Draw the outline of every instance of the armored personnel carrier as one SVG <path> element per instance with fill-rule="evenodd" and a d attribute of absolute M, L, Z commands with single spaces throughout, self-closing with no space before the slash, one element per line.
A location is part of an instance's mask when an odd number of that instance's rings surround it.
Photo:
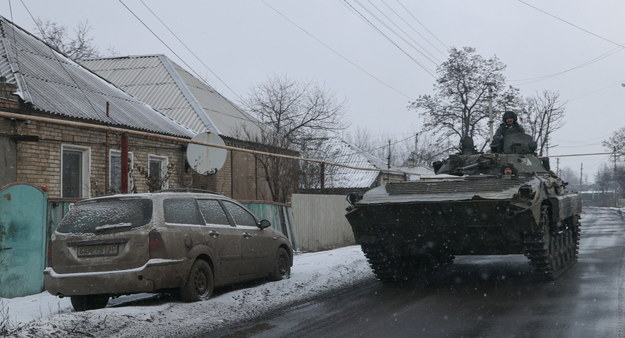
<path fill-rule="evenodd" d="M 383 281 L 399 281 L 417 276 L 452 262 L 456 255 L 488 255 L 523 254 L 528 257 L 534 273 L 541 278 L 553 279 L 577 260 L 580 232 L 581 196 L 565 190 L 566 183 L 549 170 L 548 159 L 541 159 L 535 154 L 536 144 L 528 134 L 516 133 L 504 136 L 502 151 L 490 153 L 477 153 L 469 140 L 465 140 L 462 152 L 434 165 L 437 174 L 417 181 L 393 183 L 371 189 L 363 195 L 352 193 L 347 196 L 350 206 L 346 215 L 355 236 L 376 276 Z"/>

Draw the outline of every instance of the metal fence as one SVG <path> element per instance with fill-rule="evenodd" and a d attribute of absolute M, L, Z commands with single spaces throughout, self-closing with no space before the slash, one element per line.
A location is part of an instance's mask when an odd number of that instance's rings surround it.
<path fill-rule="evenodd" d="M 295 230 L 295 237 L 301 251 L 318 251 L 353 245 L 355 244 L 354 236 L 350 226 L 345 217 L 346 212 L 347 202 L 344 195 L 292 194 L 292 200 L 293 222 Z"/>
<path fill-rule="evenodd" d="M 46 237 L 47 193 L 40 188 L 27 184 L 14 183 L 0 188 L 0 297 L 9 298 L 18 297 L 38 293 L 43 290 L 43 276 L 42 272 L 45 265 Z"/>
<path fill-rule="evenodd" d="M 269 220 L 271 223 L 273 228 L 281 232 L 287 236 L 293 245 L 294 250 L 299 250 L 299 247 L 297 239 L 296 232 L 294 228 L 292 210 L 291 206 L 286 204 L 263 201 L 241 201 L 239 202 L 255 214 L 258 218 Z"/>

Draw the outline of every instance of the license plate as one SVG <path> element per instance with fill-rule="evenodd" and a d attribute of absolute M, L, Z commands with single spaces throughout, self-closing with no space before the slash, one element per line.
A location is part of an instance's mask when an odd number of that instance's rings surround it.
<path fill-rule="evenodd" d="M 109 244 L 105 245 L 101 245 L 79 246 L 77 248 L 77 257 L 102 256 L 114 256 L 118 254 L 118 244 Z"/>

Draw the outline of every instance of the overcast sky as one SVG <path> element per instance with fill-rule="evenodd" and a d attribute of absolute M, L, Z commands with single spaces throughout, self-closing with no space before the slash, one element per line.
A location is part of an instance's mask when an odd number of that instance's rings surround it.
<path fill-rule="evenodd" d="M 57 1 L 31 0 L 23 1 L 6 1 L 0 3 L 1 14 L 27 30 L 35 32 L 34 18 L 49 19 L 73 29 L 80 22 L 88 21 L 94 43 L 104 55 L 110 47 L 120 55 L 165 54 L 177 63 L 198 74 L 224 95 L 234 101 L 246 96 L 250 88 L 274 75 L 287 75 L 293 79 L 322 83 L 339 98 L 347 100 L 347 116 L 352 125 L 370 130 L 373 134 L 400 139 L 410 136 L 423 123 L 417 112 L 407 109 L 408 103 L 419 95 L 432 93 L 436 65 L 447 59 L 447 48 L 469 46 L 486 58 L 496 55 L 507 67 L 505 74 L 509 83 L 520 89 L 523 96 L 530 96 L 545 89 L 558 91 L 567 108 L 565 125 L 555 135 L 551 155 L 600 152 L 606 151 L 600 143 L 624 125 L 625 81 L 625 19 L 625 0 L 552 0 L 547 2 L 534 0 L 450 0 L 428 1 L 390 0 L 303 1 L 283 0 L 225 1 L 166 1 L 144 0 L 102 1 L 67 0 Z M 581 162 L 591 181 L 597 168 L 609 161 L 608 156 L 562 158 L 560 167 L 568 166 L 579 173 Z M 358 10 L 390 38 L 391 42 L 360 17 L 350 6 Z M 191 53 L 161 24 L 160 19 L 190 48 Z M 167 46 L 151 33 L 123 4 L 129 7 Z M 390 31 L 386 25 L 401 34 L 402 38 Z"/>

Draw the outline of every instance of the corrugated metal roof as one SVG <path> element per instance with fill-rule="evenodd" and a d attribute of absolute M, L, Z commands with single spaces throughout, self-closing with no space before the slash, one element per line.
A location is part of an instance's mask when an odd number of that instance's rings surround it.
<path fill-rule="evenodd" d="M 322 147 L 324 155 L 330 161 L 345 165 L 356 167 L 374 169 L 382 169 L 386 168 L 383 161 L 372 155 L 348 143 L 339 137 L 334 136 L 323 143 Z M 335 166 L 326 167 L 325 182 L 325 188 L 369 188 L 374 184 L 379 175 L 379 171 L 371 171 L 359 170 Z"/>
<path fill-rule="evenodd" d="M 239 131 L 244 129 L 258 135 L 260 130 L 259 122 L 204 82 L 200 80 L 163 55 L 146 55 L 109 58 L 104 58 L 84 60 L 81 63 L 100 75 L 153 107 L 197 132 L 210 131 L 236 139 L 246 139 Z"/>
<path fill-rule="evenodd" d="M 0 16 L 0 75 L 6 78 L 8 82 L 16 84 L 18 88 L 17 94 L 36 109 L 58 115 L 100 122 L 121 127 L 127 127 L 157 133 L 186 137 L 191 137 L 195 134 L 183 125 L 154 110 L 145 103 L 133 97 L 80 65 L 54 50 L 36 37 Z M 106 115 L 106 102 L 110 103 L 109 116 Z"/>

